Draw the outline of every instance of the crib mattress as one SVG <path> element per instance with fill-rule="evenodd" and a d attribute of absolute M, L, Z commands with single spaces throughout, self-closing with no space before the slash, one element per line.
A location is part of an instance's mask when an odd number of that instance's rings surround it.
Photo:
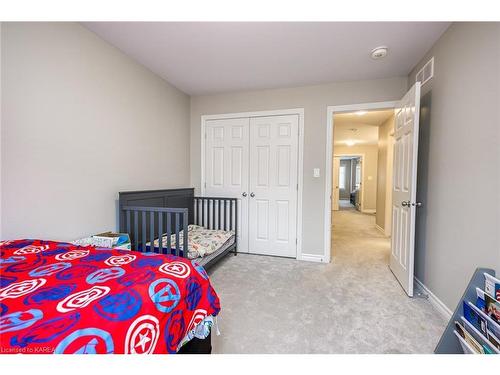
<path fill-rule="evenodd" d="M 195 259 L 204 258 L 212 254 L 222 252 L 234 243 L 234 239 L 235 235 L 234 231 L 214 230 L 195 225 L 188 225 L 188 249 L 187 259 Z M 176 239 L 174 233 L 170 237 L 170 245 L 171 249 L 179 250 L 179 253 L 185 256 L 183 246 L 183 231 L 179 231 L 179 246 L 177 246 Z M 167 243 L 168 235 L 165 234 L 162 238 L 162 248 L 167 250 Z M 159 240 L 155 238 L 154 245 L 154 252 L 160 252 L 159 246 L 160 248 Z M 146 245 L 146 251 L 152 251 L 150 241 Z"/>
<path fill-rule="evenodd" d="M 235 235 L 232 235 L 221 247 L 214 252 L 208 255 L 194 259 L 195 262 L 204 267 L 206 267 L 212 260 L 216 258 L 221 254 L 227 251 L 230 247 L 234 245 L 235 241 Z"/>

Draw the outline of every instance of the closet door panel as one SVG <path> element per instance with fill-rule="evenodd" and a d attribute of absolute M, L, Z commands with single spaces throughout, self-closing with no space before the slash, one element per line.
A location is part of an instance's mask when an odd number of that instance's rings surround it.
<path fill-rule="evenodd" d="M 253 253 L 291 257 L 296 257 L 297 190 L 298 150 L 298 115 L 256 117 L 250 119 L 249 184 L 249 251 Z"/>
<path fill-rule="evenodd" d="M 205 123 L 205 196 L 239 198 L 238 233 L 238 252 L 248 252 L 248 198 L 243 197 L 243 193 L 248 193 L 249 159 L 249 118 L 210 120 Z"/>

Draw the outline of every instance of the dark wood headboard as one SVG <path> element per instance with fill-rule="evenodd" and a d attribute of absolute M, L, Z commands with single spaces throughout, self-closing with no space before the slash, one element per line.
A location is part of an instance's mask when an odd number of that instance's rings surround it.
<path fill-rule="evenodd" d="M 139 191 L 119 192 L 120 231 L 125 227 L 125 213 L 122 208 L 125 206 L 158 207 L 183 208 L 189 208 L 189 224 L 193 224 L 194 220 L 193 206 L 194 202 L 194 188 L 179 188 L 177 189 L 172 189 L 150 190 Z"/>

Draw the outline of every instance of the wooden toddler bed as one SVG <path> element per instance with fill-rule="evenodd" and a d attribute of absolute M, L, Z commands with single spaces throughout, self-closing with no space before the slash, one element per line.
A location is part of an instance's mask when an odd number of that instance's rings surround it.
<path fill-rule="evenodd" d="M 180 189 L 170 189 L 126 192 L 119 192 L 120 232 L 129 234 L 133 251 L 152 252 L 175 255 L 194 260 L 206 269 L 210 268 L 231 251 L 236 255 L 237 250 L 238 218 L 238 198 L 210 197 L 194 197 L 194 188 L 182 188 Z"/>

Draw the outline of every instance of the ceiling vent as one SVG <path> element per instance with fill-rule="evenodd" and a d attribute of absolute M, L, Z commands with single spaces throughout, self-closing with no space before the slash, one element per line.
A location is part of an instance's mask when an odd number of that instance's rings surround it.
<path fill-rule="evenodd" d="M 418 72 L 416 75 L 416 79 L 415 80 L 416 82 L 420 81 L 422 86 L 433 77 L 434 73 L 434 57 L 432 57 Z"/>

